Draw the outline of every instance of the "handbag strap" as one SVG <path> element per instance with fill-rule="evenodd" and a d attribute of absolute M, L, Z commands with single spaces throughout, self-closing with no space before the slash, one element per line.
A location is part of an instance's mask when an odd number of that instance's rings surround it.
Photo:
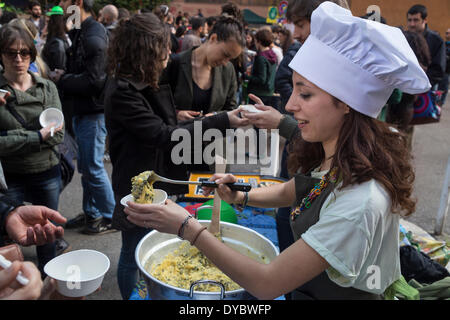
<path fill-rule="evenodd" d="M 24 128 L 27 130 L 32 130 L 26 123 L 26 122 L 23 118 L 17 111 L 15 108 L 8 103 L 7 102 L 6 107 L 8 110 L 14 117 L 22 126 Z"/>

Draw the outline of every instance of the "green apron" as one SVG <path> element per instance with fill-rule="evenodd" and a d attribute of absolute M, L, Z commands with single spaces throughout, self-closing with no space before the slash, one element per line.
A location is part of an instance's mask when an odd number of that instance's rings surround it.
<path fill-rule="evenodd" d="M 292 292 L 292 299 L 297 300 L 330 300 L 334 299 L 347 300 L 380 300 L 381 296 L 351 287 L 342 287 L 330 280 L 325 270 L 319 275 Z M 295 241 L 299 240 L 302 234 L 319 221 L 320 212 L 324 202 L 335 187 L 334 183 L 330 182 L 317 198 L 315 198 L 310 207 L 302 212 L 293 222 L 291 219 L 291 227 Z M 296 200 L 295 206 L 299 206 L 303 198 L 307 196 L 316 183 L 320 182 L 320 179 L 314 178 L 309 175 L 299 174 L 295 176 Z"/>

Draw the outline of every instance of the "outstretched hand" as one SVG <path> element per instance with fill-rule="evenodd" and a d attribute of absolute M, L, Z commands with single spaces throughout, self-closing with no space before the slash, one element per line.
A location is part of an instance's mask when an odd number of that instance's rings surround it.
<path fill-rule="evenodd" d="M 20 206 L 9 213 L 6 219 L 6 230 L 8 234 L 14 241 L 23 246 L 37 245 L 41 245 L 54 242 L 57 238 L 62 238 L 64 234 L 64 229 L 60 226 L 55 226 L 51 221 L 60 224 L 64 224 L 67 220 L 59 212 L 43 206 Z"/>
<path fill-rule="evenodd" d="M 277 129 L 280 123 L 281 119 L 283 115 L 279 111 L 274 108 L 270 106 L 265 106 L 261 99 L 253 94 L 249 94 L 249 98 L 253 100 L 256 103 L 254 107 L 263 112 L 255 113 L 242 111 L 242 116 L 249 121 L 249 123 L 259 128 L 264 129 Z"/>

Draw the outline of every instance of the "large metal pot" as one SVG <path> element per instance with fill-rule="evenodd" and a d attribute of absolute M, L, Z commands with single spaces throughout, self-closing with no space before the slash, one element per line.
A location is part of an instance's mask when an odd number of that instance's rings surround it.
<path fill-rule="evenodd" d="M 180 246 L 181 240 L 174 235 L 159 232 L 155 230 L 148 233 L 139 243 L 135 252 L 135 258 L 138 266 L 146 282 L 149 292 L 150 299 L 161 300 L 215 300 L 219 299 L 234 300 L 244 300 L 253 298 L 248 292 L 241 288 L 241 289 L 230 291 L 225 291 L 223 285 L 217 282 L 206 279 L 192 283 L 189 290 L 176 287 L 163 282 L 157 279 L 145 270 L 144 266 L 148 263 L 152 265 L 155 263 L 160 263 L 168 253 L 172 252 Z M 256 257 L 264 257 L 264 262 L 267 263 L 271 261 L 280 253 L 271 241 L 253 230 L 239 225 L 225 222 L 220 222 L 221 235 L 224 243 L 236 250 L 252 258 L 260 260 Z M 212 283 L 220 287 L 220 292 L 203 292 L 195 290 L 196 286 L 204 282 Z M 211 221 L 199 220 L 202 225 L 208 226 Z"/>

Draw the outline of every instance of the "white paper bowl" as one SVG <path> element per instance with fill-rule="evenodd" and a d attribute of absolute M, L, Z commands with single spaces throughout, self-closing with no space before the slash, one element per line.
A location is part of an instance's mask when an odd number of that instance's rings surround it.
<path fill-rule="evenodd" d="M 54 123 L 55 128 L 59 127 L 63 124 L 64 120 L 64 118 L 63 114 L 59 109 L 53 108 L 49 108 L 47 109 L 46 109 L 40 114 L 39 121 L 42 127 L 44 128 Z"/>
<path fill-rule="evenodd" d="M 56 280 L 57 284 L 57 291 L 64 296 L 69 297 L 81 297 L 86 296 L 96 291 L 100 286 L 106 273 L 109 269 L 110 265 L 110 259 L 104 254 L 94 250 L 83 249 L 83 250 L 72 251 L 61 255 L 48 262 L 44 267 L 45 273 L 50 277 Z"/>
<path fill-rule="evenodd" d="M 154 189 L 155 195 L 154 200 L 152 204 L 164 204 L 168 197 L 167 193 L 163 190 L 159 189 Z M 128 201 L 134 202 L 134 197 L 130 194 L 122 198 L 120 202 L 123 206 L 128 207 L 126 203 Z"/>
<path fill-rule="evenodd" d="M 263 112 L 262 110 L 258 109 L 253 105 L 249 104 L 250 105 L 241 105 L 240 108 L 244 111 L 252 113 L 258 113 Z"/>

